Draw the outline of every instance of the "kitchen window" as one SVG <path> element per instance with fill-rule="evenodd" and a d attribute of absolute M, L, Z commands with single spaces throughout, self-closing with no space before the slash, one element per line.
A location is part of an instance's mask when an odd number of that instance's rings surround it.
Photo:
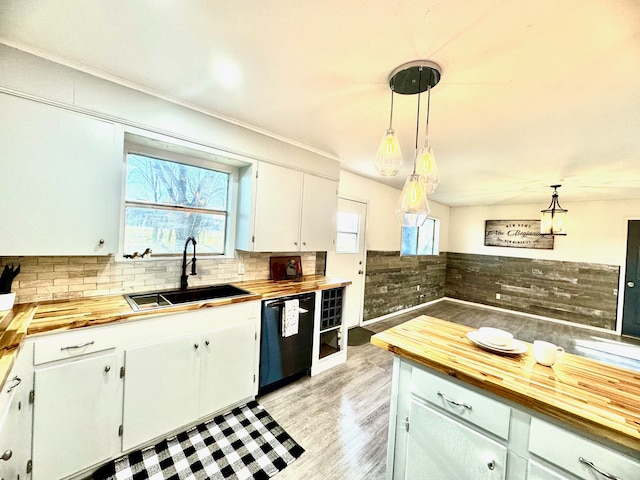
<path fill-rule="evenodd" d="M 439 240 L 440 220 L 428 217 L 422 227 L 414 227 L 402 226 L 401 255 L 439 255 Z"/>
<path fill-rule="evenodd" d="M 198 254 L 224 255 L 226 251 L 230 220 L 230 187 L 233 182 L 232 169 L 197 158 L 162 151 L 162 157 L 134 147 L 126 151 L 126 173 L 125 177 L 123 257 L 141 255 L 149 248 L 155 256 L 162 256 L 182 254 L 188 236 L 195 236 Z"/>
<path fill-rule="evenodd" d="M 359 217 L 358 213 L 349 211 L 338 211 L 336 225 L 337 223 L 336 253 L 358 253 L 360 217 Z"/>

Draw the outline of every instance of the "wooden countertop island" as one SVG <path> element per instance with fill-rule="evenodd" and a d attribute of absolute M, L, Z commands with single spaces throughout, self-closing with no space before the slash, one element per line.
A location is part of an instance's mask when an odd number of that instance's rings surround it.
<path fill-rule="evenodd" d="M 640 373 L 567 353 L 563 354 L 553 367 L 546 367 L 535 363 L 531 344 L 526 344 L 529 350 L 521 355 L 498 355 L 477 347 L 465 336 L 473 328 L 426 316 L 421 316 L 371 337 L 371 343 L 425 367 L 455 378 L 527 408 L 561 421 L 585 432 L 640 453 Z"/>
<path fill-rule="evenodd" d="M 83 299 L 16 305 L 12 310 L 0 312 L 0 387 L 3 385 L 14 361 L 15 356 L 21 343 L 26 336 L 44 333 L 51 333 L 144 318 L 154 315 L 164 315 L 249 301 L 273 298 L 320 290 L 335 288 L 349 285 L 351 281 L 316 275 L 307 275 L 298 280 L 282 281 L 263 280 L 236 282 L 231 284 L 250 292 L 250 295 L 136 311 L 127 302 L 122 295 L 103 296 Z"/>

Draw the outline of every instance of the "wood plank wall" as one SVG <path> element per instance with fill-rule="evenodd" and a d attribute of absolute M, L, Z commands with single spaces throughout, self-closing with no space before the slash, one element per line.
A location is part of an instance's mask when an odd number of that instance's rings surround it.
<path fill-rule="evenodd" d="M 444 293 L 447 257 L 447 253 L 442 253 L 438 256 L 400 256 L 400 251 L 367 251 L 365 288 L 363 317 L 365 321 L 444 297 Z"/>
<path fill-rule="evenodd" d="M 363 319 L 369 320 L 446 296 L 452 298 L 608 329 L 615 329 L 619 272 L 619 266 L 611 265 L 457 253 L 442 253 L 436 257 L 401 257 L 398 251 L 368 251 Z M 496 299 L 496 293 L 500 294 L 501 299 Z"/>
<path fill-rule="evenodd" d="M 582 324 L 610 329 L 615 329 L 618 287 L 620 268 L 616 265 L 597 264 L 471 254 L 447 253 L 445 295 L 449 297 Z M 496 299 L 496 293 L 500 294 L 501 299 Z"/>

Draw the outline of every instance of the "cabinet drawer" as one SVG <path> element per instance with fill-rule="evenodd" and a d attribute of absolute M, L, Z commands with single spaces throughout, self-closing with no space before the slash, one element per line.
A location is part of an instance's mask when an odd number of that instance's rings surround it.
<path fill-rule="evenodd" d="M 115 347 L 117 343 L 113 328 L 106 331 L 98 328 L 84 328 L 74 332 L 68 332 L 35 339 L 34 344 L 34 365 L 38 365 L 49 362 L 71 358 L 81 355 L 107 350 Z"/>
<path fill-rule="evenodd" d="M 531 422 L 529 448 L 530 452 L 550 463 L 558 466 L 582 479 L 602 478 L 596 475 L 594 467 L 606 472 L 611 475 L 621 479 L 640 479 L 640 462 L 602 445 L 534 417 Z M 585 464 L 592 461 L 593 467 Z"/>
<path fill-rule="evenodd" d="M 412 368 L 411 379 L 411 393 L 445 410 L 452 415 L 466 420 L 479 427 L 504 439 L 508 439 L 511 410 L 508 406 L 446 379 L 417 368 Z"/>

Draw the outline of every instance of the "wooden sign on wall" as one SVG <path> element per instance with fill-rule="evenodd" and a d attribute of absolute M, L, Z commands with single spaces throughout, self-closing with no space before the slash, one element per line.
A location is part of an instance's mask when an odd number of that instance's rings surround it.
<path fill-rule="evenodd" d="M 540 220 L 486 220 L 485 225 L 485 246 L 494 246 L 518 248 L 541 249 L 554 249 L 554 239 L 553 235 L 540 235 Z"/>

